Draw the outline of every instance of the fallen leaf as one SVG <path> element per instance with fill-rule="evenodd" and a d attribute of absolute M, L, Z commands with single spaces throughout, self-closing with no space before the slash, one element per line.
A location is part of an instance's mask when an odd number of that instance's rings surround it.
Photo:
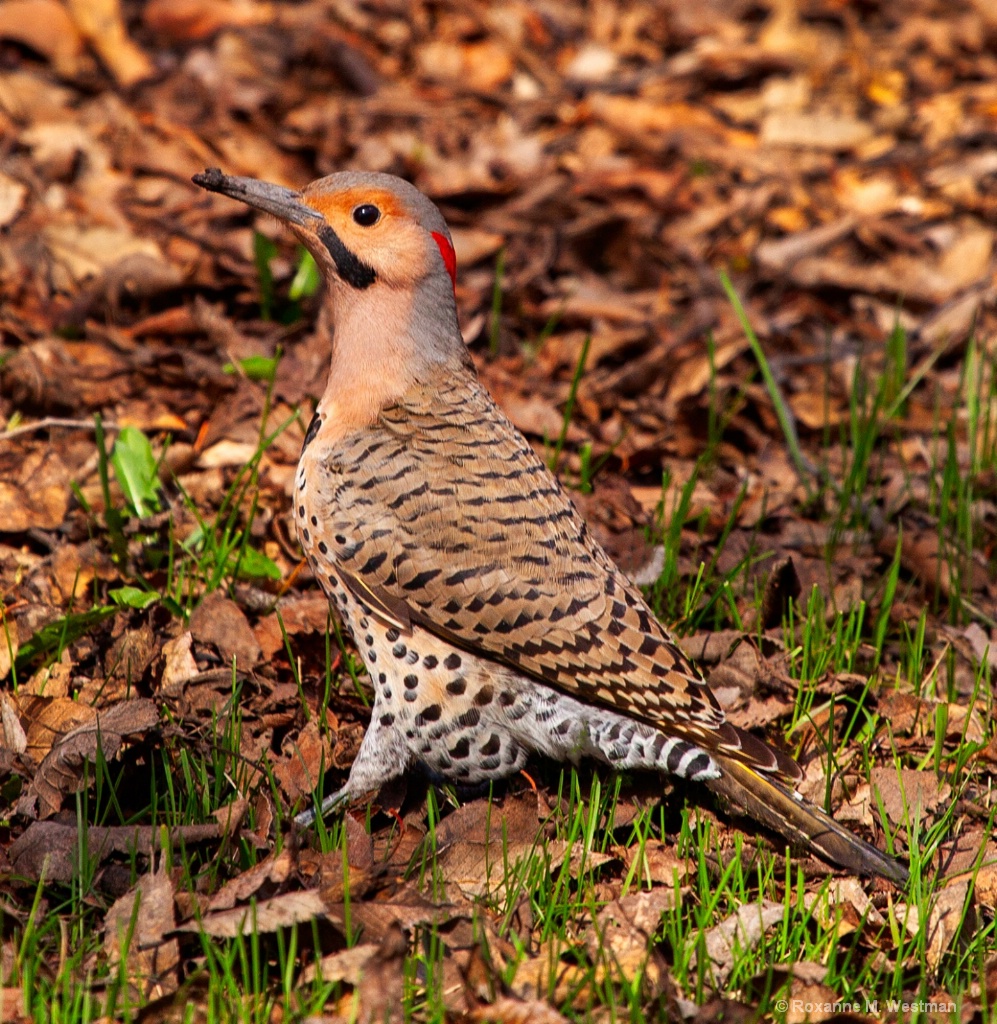
<path fill-rule="evenodd" d="M 40 765 L 35 776 L 18 802 L 18 812 L 29 816 L 48 817 L 60 810 L 63 795 L 77 789 L 84 777 L 84 765 L 96 763 L 98 748 L 105 760 L 110 761 L 116 756 L 126 740 L 146 733 L 158 727 L 159 719 L 157 708 L 151 700 L 139 698 L 123 701 L 93 716 L 91 720 L 70 730 L 55 743 Z"/>
<path fill-rule="evenodd" d="M 245 671 L 251 668 L 260 660 L 262 652 L 243 611 L 221 591 L 215 591 L 206 596 L 194 611 L 190 619 L 190 631 L 193 638 L 198 643 L 214 645 L 223 663 L 231 667 L 234 658 L 237 667 Z"/>
<path fill-rule="evenodd" d="M 719 924 L 708 930 L 703 937 L 706 952 L 711 962 L 708 968 L 718 984 L 722 985 L 726 982 L 739 958 L 758 944 L 768 929 L 784 918 L 787 909 L 780 904 L 764 899 L 756 903 L 745 904 Z M 690 968 L 698 959 L 698 954 L 694 953 L 690 959 Z"/>
<path fill-rule="evenodd" d="M 77 878 L 80 868 L 79 857 L 81 838 L 77 827 L 50 821 L 35 821 L 9 848 L 10 862 L 18 874 L 26 878 L 54 883 L 68 883 Z M 219 825 L 178 826 L 165 831 L 158 826 L 89 826 L 84 841 L 91 867 L 98 865 L 115 853 L 131 858 L 140 854 L 145 856 L 160 852 L 164 841 L 174 844 L 191 844 L 219 839 L 224 833 Z"/>
<path fill-rule="evenodd" d="M 143 875 L 133 889 L 114 902 L 104 917 L 104 949 L 112 968 L 121 965 L 130 984 L 143 1002 L 175 992 L 178 984 L 177 970 L 180 959 L 179 944 L 176 937 L 166 937 L 174 928 L 175 921 L 173 885 L 167 872 L 158 872 Z"/>
<path fill-rule="evenodd" d="M 15 40 L 49 59 L 59 74 L 71 78 L 77 74 L 83 49 L 83 41 L 65 7 L 54 0 L 7 0 L 0 8 L 0 38 Z M 0 218 L 0 224 L 7 223 Z"/>
<path fill-rule="evenodd" d="M 240 936 L 273 932 L 292 925 L 311 921 L 326 914 L 327 908 L 325 900 L 317 890 L 286 893 L 254 904 L 249 907 L 241 907 L 205 915 L 198 920 L 179 925 L 177 931 L 201 933 L 220 938 L 234 938 Z"/>
<path fill-rule="evenodd" d="M 4 445 L 0 450 L 0 522 L 3 532 L 16 533 L 32 529 L 56 529 L 63 523 L 69 504 L 69 472 L 56 451 L 48 447 L 37 447 L 25 451 L 15 446 Z"/>
<path fill-rule="evenodd" d="M 69 12 L 79 31 L 94 47 L 119 84 L 126 88 L 154 75 L 154 66 L 146 54 L 128 37 L 119 0 L 68 0 Z"/>
<path fill-rule="evenodd" d="M 941 782 L 933 772 L 908 769 L 897 770 L 891 767 L 874 767 L 870 774 L 870 783 L 878 792 L 887 817 L 892 824 L 904 824 L 917 822 L 937 807 L 946 799 L 950 789 L 949 785 Z"/>
<path fill-rule="evenodd" d="M 188 42 L 207 38 L 223 28 L 235 28 L 273 23 L 274 11 L 272 4 L 242 0 L 149 0 L 141 14 L 147 28 L 156 35 L 175 40 Z"/>

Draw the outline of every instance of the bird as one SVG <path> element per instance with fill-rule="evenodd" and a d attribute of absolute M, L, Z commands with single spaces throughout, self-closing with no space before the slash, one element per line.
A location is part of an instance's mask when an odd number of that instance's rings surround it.
<path fill-rule="evenodd" d="M 373 797 L 385 783 L 419 766 L 436 780 L 471 786 L 517 774 L 533 752 L 564 763 L 591 757 L 617 771 L 650 770 L 705 784 L 737 809 L 838 867 L 904 884 L 909 874 L 901 862 L 853 834 L 795 791 L 803 772 L 792 757 L 730 723 L 706 680 L 592 534 L 561 484 L 483 386 L 461 334 L 456 301 L 456 257 L 450 230 L 437 206 L 411 183 L 387 173 L 342 170 L 297 190 L 208 168 L 193 183 L 277 218 L 311 254 L 320 270 L 333 331 L 328 383 L 305 434 L 295 478 L 293 516 L 303 551 L 319 584 L 344 621 L 371 678 L 374 692 L 371 719 L 344 786 L 322 803 L 320 814 Z"/>

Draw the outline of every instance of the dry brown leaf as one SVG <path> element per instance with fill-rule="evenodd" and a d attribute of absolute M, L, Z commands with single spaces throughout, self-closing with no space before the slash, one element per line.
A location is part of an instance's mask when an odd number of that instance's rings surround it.
<path fill-rule="evenodd" d="M 451 233 L 453 244 L 459 267 L 470 267 L 496 254 L 502 247 L 505 241 L 502 235 L 475 228 L 452 228 Z"/>
<path fill-rule="evenodd" d="M 767 930 L 782 919 L 786 911 L 783 905 L 764 899 L 756 903 L 745 904 L 723 921 L 706 932 L 704 938 L 706 952 L 712 963 L 706 967 L 718 985 L 724 985 L 739 957 L 759 943 Z M 693 954 L 690 964 L 697 960 L 697 955 Z"/>
<path fill-rule="evenodd" d="M 280 885 L 286 882 L 294 868 L 294 858 L 286 845 L 279 853 L 272 854 L 258 864 L 225 883 L 210 899 L 206 909 L 210 914 L 228 910 L 258 894 L 262 886 L 266 884 Z"/>
<path fill-rule="evenodd" d="M 617 857 L 624 862 L 636 885 L 652 884 L 673 888 L 685 881 L 689 873 L 689 865 L 687 860 L 677 856 L 673 847 L 660 840 L 652 838 L 641 844 L 615 850 Z"/>
<path fill-rule="evenodd" d="M 120 263 L 123 258 L 131 256 L 144 256 L 161 264 L 165 261 L 157 245 L 151 239 L 142 237 L 124 228 L 105 226 L 83 226 L 60 222 L 50 224 L 43 229 L 42 235 L 57 266 L 63 273 L 63 278 L 68 290 Z M 64 138 L 59 144 L 65 146 Z"/>
<path fill-rule="evenodd" d="M 504 799 L 501 804 L 482 799 L 464 805 L 442 820 L 437 828 L 438 870 L 441 878 L 467 898 L 489 895 L 500 900 L 509 879 L 515 876 L 515 867 L 521 860 L 534 854 L 542 838 L 537 796 L 531 792 Z M 567 851 L 567 843 L 559 841 L 546 844 L 545 849 L 557 864 Z"/>
<path fill-rule="evenodd" d="M 195 677 L 199 670 L 191 652 L 192 636 L 189 630 L 185 630 L 178 636 L 165 642 L 162 649 L 162 655 L 165 663 L 160 683 L 161 687 L 165 690 L 175 687 L 180 687 Z"/>
<path fill-rule="evenodd" d="M 21 753 L 27 752 L 28 740 L 20 720 L 17 709 L 12 702 L 10 697 L 5 693 L 0 693 L 0 727 L 2 731 L 3 741 L 0 745 L 6 749 Z"/>
<path fill-rule="evenodd" d="M 380 948 L 376 943 L 361 943 L 350 948 L 328 955 L 317 961 L 306 966 L 298 979 L 299 985 L 310 985 L 317 979 L 329 982 L 344 981 L 353 986 L 358 985 L 365 969 Z"/>
<path fill-rule="evenodd" d="M 464 917 L 472 917 L 473 908 L 469 903 L 441 903 L 428 899 L 410 886 L 405 886 L 388 900 L 363 900 L 351 903 L 348 911 L 343 903 L 329 903 L 326 912 L 327 919 L 342 932 L 348 919 L 354 932 L 361 928 L 364 938 L 380 942 L 399 926 L 407 932 L 419 925 L 450 923 Z"/>
<path fill-rule="evenodd" d="M 190 632 L 195 642 L 214 645 L 225 665 L 232 665 L 234 659 L 237 667 L 245 671 L 253 667 L 260 659 L 262 652 L 243 611 L 221 591 L 214 591 L 203 599 L 190 617 Z"/>
<path fill-rule="evenodd" d="M 663 914 L 676 906 L 676 889 L 660 887 L 635 893 L 610 902 L 600 911 L 592 928 L 586 933 L 586 945 L 591 961 L 597 965 L 608 964 L 608 977 L 613 978 L 617 972 L 630 984 L 640 977 L 644 978 L 652 993 L 659 992 L 666 976 L 667 970 L 661 957 L 649 947 L 651 938 L 657 930 Z"/>
<path fill-rule="evenodd" d="M 256 933 L 269 933 L 295 924 L 307 922 L 325 915 L 328 908 L 322 895 L 316 889 L 283 894 L 247 907 L 235 908 L 205 915 L 199 920 L 180 925 L 177 931 L 202 933 L 221 938 L 231 938 Z"/>
<path fill-rule="evenodd" d="M 317 721 L 311 718 L 296 736 L 289 736 L 282 745 L 282 758 L 272 760 L 272 771 L 291 804 L 310 799 L 321 779 L 323 769 L 333 766 L 332 749 L 328 732 L 320 729 Z"/>
<path fill-rule="evenodd" d="M 856 878 L 834 879 L 829 887 L 804 894 L 803 904 L 825 928 L 833 928 L 841 939 L 863 925 L 878 928 L 884 924 L 884 919 L 871 901 L 862 884 Z"/>
<path fill-rule="evenodd" d="M 442 40 L 433 40 L 417 48 L 415 55 L 422 75 L 435 80 L 447 80 L 459 82 L 472 89 L 490 93 L 508 81 L 514 68 L 512 60 L 506 49 L 494 40 L 488 40 L 467 44 L 460 44 Z"/>
<path fill-rule="evenodd" d="M 77 827 L 49 821 L 36 821 L 12 844 L 8 851 L 12 864 L 20 876 L 36 880 L 43 878 L 48 882 L 70 883 L 78 875 L 81 841 Z M 89 826 L 84 846 L 94 866 L 114 854 L 122 854 L 129 858 L 139 855 L 150 855 L 160 851 L 164 840 L 163 829 L 157 826 L 123 826 L 111 827 Z M 224 834 L 219 825 L 192 825 L 175 827 L 167 830 L 168 841 L 173 844 L 186 843 L 190 844 L 216 840 Z"/>
<path fill-rule="evenodd" d="M 83 40 L 64 6 L 54 0 L 7 0 L 0 8 L 0 38 L 15 40 L 49 59 L 58 73 L 63 76 L 74 77 L 78 71 L 83 49 Z"/>
<path fill-rule="evenodd" d="M 1 445 L 0 450 L 0 521 L 5 532 L 17 533 L 32 529 L 55 529 L 63 523 L 69 504 L 69 472 L 56 451 L 49 447 L 38 447 L 27 451 L 11 445 Z"/>
<path fill-rule="evenodd" d="M 18 711 L 26 728 L 27 751 L 36 762 L 42 762 L 56 743 L 68 733 L 82 724 L 92 722 L 96 716 L 96 709 L 65 697 L 22 696 L 15 699 Z"/>
<path fill-rule="evenodd" d="M 896 769 L 889 767 L 875 767 L 870 774 L 870 783 L 878 792 L 888 819 L 894 825 L 916 822 L 939 806 L 947 797 L 951 789 L 949 785 L 940 781 L 933 772 L 903 769 L 898 773 Z"/>
<path fill-rule="evenodd" d="M 254 633 L 265 660 L 272 658 L 276 652 L 284 649 L 284 635 L 293 636 L 304 633 L 324 633 L 329 626 L 331 612 L 328 600 L 323 593 L 306 592 L 302 594 L 292 594 L 280 599 L 272 613 L 260 619 L 254 628 Z"/>
<path fill-rule="evenodd" d="M 149 0 L 142 11 L 143 21 L 151 32 L 178 41 L 190 41 L 203 39 L 224 28 L 234 28 L 270 24 L 275 16 L 272 4 L 245 0 Z"/>
<path fill-rule="evenodd" d="M 160 640 L 154 633 L 150 624 L 146 620 L 138 628 L 125 631 L 110 647 L 105 656 L 105 678 L 101 692 L 101 703 L 105 704 L 125 697 L 136 684 L 140 683 L 146 671 L 160 653 Z"/>
<path fill-rule="evenodd" d="M 470 1019 L 481 1024 L 568 1024 L 568 1019 L 547 1003 L 537 1000 L 522 1000 L 500 995 L 492 1003 L 475 1008 L 469 1015 Z"/>
<path fill-rule="evenodd" d="M 17 805 L 19 813 L 45 818 L 60 810 L 63 796 L 77 788 L 84 779 L 84 765 L 96 763 L 98 749 L 108 762 L 115 757 L 127 739 L 145 734 L 159 726 L 157 706 L 150 700 L 140 698 L 123 701 L 102 712 L 92 715 L 92 719 L 70 730 L 55 743 L 40 765 L 35 777 L 19 800 Z"/>
<path fill-rule="evenodd" d="M 976 929 L 975 899 L 966 906 L 970 883 L 968 879 L 943 887 L 930 907 L 927 924 L 927 937 L 926 960 L 930 969 L 937 970 L 944 956 L 960 933 L 965 929 L 968 934 L 972 934 Z"/>
<path fill-rule="evenodd" d="M 769 146 L 782 146 L 833 151 L 855 150 L 872 139 L 873 131 L 870 123 L 846 114 L 838 114 L 825 110 L 805 112 L 781 110 L 772 112 L 763 119 L 760 137 L 761 144 Z"/>
<path fill-rule="evenodd" d="M 119 0 L 67 0 L 70 14 L 81 35 L 88 40 L 121 86 L 128 87 L 153 75 L 155 69 L 148 56 L 128 37 Z"/>
<path fill-rule="evenodd" d="M 165 937 L 174 930 L 175 920 L 173 884 L 165 871 L 143 875 L 133 889 L 114 902 L 107 912 L 104 921 L 104 948 L 111 966 L 124 965 L 129 983 L 143 1000 L 156 999 L 175 991 L 178 985 L 177 970 L 180 960 L 179 943 L 175 937 Z"/>

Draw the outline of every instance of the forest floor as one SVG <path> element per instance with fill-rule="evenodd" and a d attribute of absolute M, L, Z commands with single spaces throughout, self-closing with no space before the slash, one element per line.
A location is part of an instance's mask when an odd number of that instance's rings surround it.
<path fill-rule="evenodd" d="M 7 0 L 0 20 L 0 1020 L 680 1020 L 991 1020 L 997 1000 L 997 722 L 997 279 L 997 15 L 984 0 L 627 2 L 124 0 Z M 344 167 L 405 175 L 438 202 L 454 231 L 461 325 L 484 384 L 565 482 L 591 527 L 706 673 L 731 720 L 791 752 L 805 770 L 800 792 L 912 868 L 907 890 L 832 870 L 720 806 L 704 788 L 540 762 L 490 793 L 452 793 L 413 777 L 370 807 L 301 832 L 291 816 L 343 782 L 369 719 L 369 681 L 301 558 L 289 510 L 294 465 L 327 368 L 330 342 L 311 263 L 275 223 L 190 183 L 210 166 L 295 187 Z"/>

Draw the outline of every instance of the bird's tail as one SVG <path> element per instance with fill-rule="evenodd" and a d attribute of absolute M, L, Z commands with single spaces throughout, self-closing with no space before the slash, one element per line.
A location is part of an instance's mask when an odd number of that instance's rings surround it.
<path fill-rule="evenodd" d="M 905 884 L 908 878 L 907 868 L 900 862 L 869 844 L 838 824 L 821 810 L 796 798 L 778 783 L 731 756 L 715 751 L 711 755 L 721 769 L 720 776 L 707 782 L 709 788 L 727 799 L 733 804 L 793 842 L 801 843 L 832 863 L 861 874 L 881 876 L 899 885 Z"/>

